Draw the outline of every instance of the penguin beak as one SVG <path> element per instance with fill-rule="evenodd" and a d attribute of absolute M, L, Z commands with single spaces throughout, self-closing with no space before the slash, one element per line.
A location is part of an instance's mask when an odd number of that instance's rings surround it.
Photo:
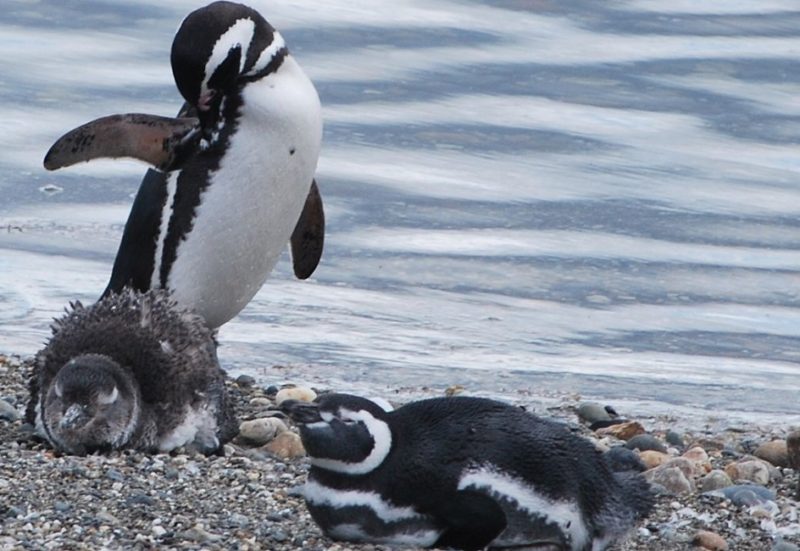
<path fill-rule="evenodd" d="M 73 404 L 66 410 L 59 423 L 61 429 L 69 430 L 77 428 L 85 424 L 87 415 L 86 414 L 86 406 L 82 406 L 78 404 Z"/>
<path fill-rule="evenodd" d="M 285 400 L 278 408 L 288 416 L 297 424 L 308 424 L 322 421 L 322 418 L 320 417 L 318 404 L 314 403 L 305 402 L 297 400 Z"/>
<path fill-rule="evenodd" d="M 200 95 L 196 106 L 198 111 L 202 113 L 210 110 L 212 106 L 211 103 L 216 94 L 216 90 L 209 90 L 204 93 Z"/>
<path fill-rule="evenodd" d="M 213 89 L 208 89 L 200 95 L 196 103 L 197 115 L 199 119 L 203 137 L 209 140 L 212 134 L 216 129 L 220 115 L 219 111 L 222 98 L 222 94 Z"/>

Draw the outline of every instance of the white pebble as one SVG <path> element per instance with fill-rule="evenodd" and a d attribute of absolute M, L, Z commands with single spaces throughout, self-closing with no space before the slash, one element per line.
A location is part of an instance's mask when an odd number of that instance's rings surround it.
<path fill-rule="evenodd" d="M 255 445 L 262 445 L 271 441 L 278 435 L 288 430 L 284 422 L 277 418 L 269 417 L 267 418 L 260 418 L 241 422 L 239 429 L 239 434 L 241 438 Z"/>
<path fill-rule="evenodd" d="M 295 387 L 282 389 L 276 394 L 275 402 L 279 407 L 283 401 L 292 399 L 307 402 L 312 402 L 317 396 L 316 392 L 309 388 L 305 387 Z"/>

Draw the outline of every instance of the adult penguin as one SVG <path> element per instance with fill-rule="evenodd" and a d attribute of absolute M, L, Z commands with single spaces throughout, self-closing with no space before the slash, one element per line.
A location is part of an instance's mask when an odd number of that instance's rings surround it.
<path fill-rule="evenodd" d="M 413 402 L 389 412 L 372 400 L 345 394 L 322 395 L 316 403 L 284 402 L 281 407 L 297 424 L 312 467 L 303 493 L 311 515 L 328 536 L 342 540 L 476 550 L 506 548 L 569 551 L 599 551 L 623 537 L 653 506 L 647 481 L 637 472 L 613 472 L 604 457 L 590 442 L 571 433 L 564 425 L 529 414 L 517 407 L 497 401 L 471 397 L 443 397 Z"/>
<path fill-rule="evenodd" d="M 43 163 L 50 170 L 101 157 L 134 157 L 155 166 L 144 177 L 126 225 L 105 296 L 128 287 L 140 291 L 163 288 L 171 290 L 176 301 L 200 314 L 211 328 L 219 327 L 241 311 L 264 283 L 286 245 L 290 241 L 295 274 L 300 278 L 310 277 L 320 260 L 324 237 L 324 214 L 320 195 L 314 179 L 322 133 L 321 112 L 317 91 L 288 50 L 282 37 L 255 9 L 233 2 L 215 2 L 186 16 L 172 43 L 171 62 L 175 82 L 186 103 L 176 119 L 142 114 L 115 115 L 98 119 L 67 133 L 52 146 Z"/>

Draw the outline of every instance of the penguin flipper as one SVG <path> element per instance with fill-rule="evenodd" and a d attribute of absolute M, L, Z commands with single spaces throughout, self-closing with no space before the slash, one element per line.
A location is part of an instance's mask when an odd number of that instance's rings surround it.
<path fill-rule="evenodd" d="M 194 149 L 201 136 L 198 119 L 192 117 L 174 118 L 142 114 L 124 114 L 103 117 L 80 126 L 65 134 L 52 145 L 44 159 L 44 167 L 48 170 L 54 170 L 99 158 L 111 158 L 130 157 L 144 161 L 160 170 L 169 170 L 181 162 L 188 152 Z"/>
<path fill-rule="evenodd" d="M 440 507 L 434 514 L 447 527 L 433 546 L 439 548 L 453 548 L 465 550 L 477 550 L 486 548 L 505 529 L 507 522 L 502 507 L 493 499 L 484 493 L 473 490 L 462 490 Z"/>
<path fill-rule="evenodd" d="M 320 261 L 324 244 L 325 219 L 322 199 L 316 182 L 312 180 L 311 187 L 299 219 L 290 239 L 290 246 L 294 272 L 297 278 L 306 279 L 311 276 Z"/>

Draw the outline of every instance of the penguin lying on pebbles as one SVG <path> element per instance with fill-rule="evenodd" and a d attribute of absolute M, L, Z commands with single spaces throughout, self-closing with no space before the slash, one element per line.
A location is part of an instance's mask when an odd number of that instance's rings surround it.
<path fill-rule="evenodd" d="M 66 453 L 81 454 L 114 449 L 131 448 L 149 452 L 166 452 L 182 446 L 193 447 L 204 453 L 212 453 L 236 434 L 238 426 L 224 384 L 224 374 L 216 359 L 216 346 L 211 332 L 199 316 L 179 308 L 165 291 L 151 291 L 144 294 L 127 291 L 106 297 L 88 308 L 74 302 L 69 311 L 52 325 L 53 334 L 46 346 L 37 354 L 30 383 L 31 395 L 26 414 L 28 421 L 56 448 Z"/>
<path fill-rule="evenodd" d="M 648 483 L 636 472 L 613 473 L 598 450 L 589 442 L 577 436 L 558 423 L 539 418 L 513 406 L 486 399 L 467 397 L 444 397 L 412 402 L 390 413 L 370 400 L 346 394 L 323 394 L 316 403 L 286 402 L 281 407 L 297 424 L 312 467 L 303 494 L 312 517 L 328 536 L 341 540 L 465 549 L 502 548 L 572 551 L 600 551 L 626 534 L 653 506 Z"/>
<path fill-rule="evenodd" d="M 313 274 L 322 254 L 325 222 L 322 201 L 314 178 L 322 136 L 321 108 L 316 89 L 289 52 L 281 35 L 254 9 L 233 2 L 216 2 L 190 13 L 181 24 L 172 44 L 171 63 L 176 86 L 186 101 L 177 118 L 140 114 L 113 115 L 92 121 L 62 136 L 48 151 L 43 165 L 51 170 L 102 157 L 130 157 L 142 160 L 157 168 L 146 173 L 132 207 L 105 295 L 129 287 L 140 291 L 168 287 L 177 301 L 201 315 L 212 329 L 220 326 L 239 313 L 261 287 L 289 242 L 295 275 L 303 280 Z"/>

